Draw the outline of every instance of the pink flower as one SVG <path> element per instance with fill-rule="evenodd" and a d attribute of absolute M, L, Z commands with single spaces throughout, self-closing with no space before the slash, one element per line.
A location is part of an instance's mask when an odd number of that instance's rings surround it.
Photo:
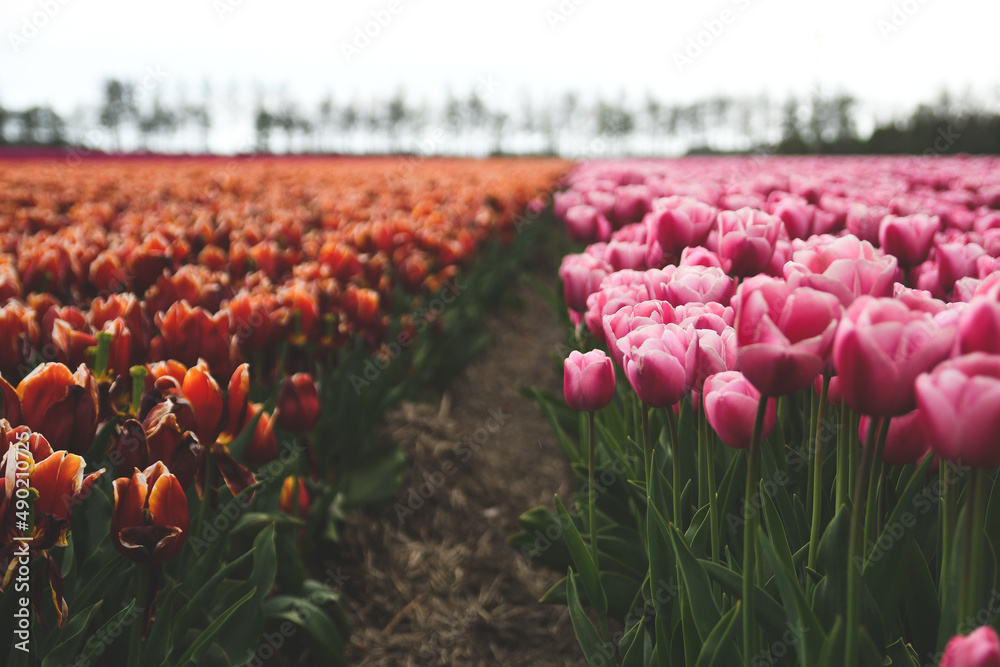
<path fill-rule="evenodd" d="M 697 338 L 692 329 L 682 328 L 674 324 L 661 325 L 648 325 L 635 330 L 616 343 L 623 353 L 625 375 L 636 394 L 649 407 L 667 407 L 679 402 L 684 395 L 692 389 L 697 352 Z"/>
<path fill-rule="evenodd" d="M 702 303 L 716 302 L 725 305 L 729 304 L 733 291 L 733 280 L 723 272 L 721 268 L 693 266 L 684 266 L 676 270 L 666 288 L 666 300 L 675 306 L 693 302 Z"/>
<path fill-rule="evenodd" d="M 723 265 L 721 258 L 715 253 L 701 246 L 687 247 L 682 250 L 680 259 L 679 266 L 694 266 L 717 267 L 725 271 L 727 267 Z"/>
<path fill-rule="evenodd" d="M 937 249 L 937 263 L 939 271 L 939 277 L 941 288 L 946 292 L 950 292 L 958 279 L 969 276 L 976 277 L 978 273 L 976 264 L 979 257 L 985 254 L 985 250 L 980 245 L 971 242 L 967 243 L 956 242 L 939 245 Z"/>
<path fill-rule="evenodd" d="M 726 371 L 708 377 L 704 384 L 704 404 L 707 421 L 727 446 L 739 449 L 744 449 L 750 446 L 755 418 L 761 396 L 748 379 L 737 371 Z M 768 436 L 775 426 L 776 418 L 775 402 L 771 401 L 766 410 L 761 438 Z"/>
<path fill-rule="evenodd" d="M 919 409 L 904 415 L 893 417 L 890 422 L 882 460 L 891 465 L 900 466 L 920 462 L 931 449 L 931 445 L 921 413 Z M 860 418 L 859 433 L 860 440 L 864 445 L 871 417 L 864 415 Z"/>
<path fill-rule="evenodd" d="M 862 203 L 850 204 L 847 212 L 845 222 L 847 231 L 862 240 L 872 243 L 877 243 L 879 239 L 880 221 L 891 212 L 887 207 L 874 205 L 868 206 Z"/>
<path fill-rule="evenodd" d="M 916 408 L 914 381 L 919 374 L 929 370 L 948 356 L 955 337 L 955 326 L 943 326 L 927 312 L 912 309 L 897 299 L 861 297 L 846 311 L 836 335 L 833 359 L 844 398 L 848 405 L 857 411 L 874 416 L 896 416 L 906 414 Z"/>
<path fill-rule="evenodd" d="M 1000 354 L 1000 303 L 994 300 L 983 297 L 975 297 L 963 310 L 959 319 L 958 329 L 957 350 L 959 354 L 966 354 L 972 352 L 984 352 L 992 354 Z"/>
<path fill-rule="evenodd" d="M 742 208 L 736 211 L 723 211 L 718 214 L 719 244 L 719 253 L 723 260 L 732 262 L 731 273 L 740 276 L 752 276 L 764 270 L 770 262 L 782 225 L 781 220 L 762 211 L 750 208 Z"/>
<path fill-rule="evenodd" d="M 997 445 L 997 434 L 1000 430 L 1000 412 L 996 408 L 1000 399 L 1000 356 L 977 352 L 950 360 L 939 365 L 931 372 L 920 375 L 916 380 L 916 398 L 931 438 L 931 446 L 938 455 L 947 460 L 977 467 L 994 467 L 1000 465 L 1000 449 Z"/>
<path fill-rule="evenodd" d="M 647 186 L 642 184 L 620 186 L 614 191 L 617 198 L 614 210 L 614 219 L 619 226 L 640 221 L 643 217 L 652 208 L 652 197 Z"/>
<path fill-rule="evenodd" d="M 612 267 L 616 271 L 624 269 L 629 269 L 638 270 L 646 268 L 646 248 L 645 244 L 630 242 L 616 241 L 612 240 L 607 245 L 605 255 L 605 259 Z"/>
<path fill-rule="evenodd" d="M 665 324 L 674 323 L 675 315 L 672 307 L 666 301 L 650 300 L 633 305 L 624 306 L 611 315 L 604 316 L 602 320 L 606 343 L 612 358 L 619 367 L 623 365 L 623 354 L 616 341 L 641 326 L 652 324 Z"/>
<path fill-rule="evenodd" d="M 783 198 L 775 203 L 771 209 L 772 214 L 778 217 L 783 222 L 789 238 L 807 238 L 813 234 L 813 225 L 816 209 L 802 198 L 794 195 Z"/>
<path fill-rule="evenodd" d="M 894 257 L 882 254 L 867 242 L 858 240 L 855 236 L 845 236 L 825 244 L 817 244 L 794 251 L 790 262 L 784 266 L 784 276 L 792 288 L 804 286 L 834 294 L 845 308 L 856 298 L 863 295 L 890 296 L 898 273 L 897 263 Z"/>
<path fill-rule="evenodd" d="M 573 240 L 581 242 L 588 242 L 596 240 L 607 240 L 611 233 L 611 225 L 604 215 L 597 210 L 594 206 L 586 204 L 579 204 L 569 208 L 564 216 L 564 220 L 568 233 Z"/>
<path fill-rule="evenodd" d="M 696 334 L 698 351 L 696 356 L 693 386 L 696 390 L 700 390 L 709 376 L 725 371 L 732 370 L 735 366 L 737 347 L 735 329 L 728 328 L 719 333 L 710 329 L 696 329 L 694 333 Z"/>
<path fill-rule="evenodd" d="M 940 217 L 922 214 L 900 217 L 888 215 L 883 218 L 879 228 L 878 237 L 882 250 L 895 256 L 900 266 L 908 268 L 919 264 L 926 260 L 934 239 L 934 235 L 941 227 Z"/>
<path fill-rule="evenodd" d="M 732 306 L 723 306 L 715 301 L 705 304 L 694 302 L 675 307 L 674 310 L 676 321 L 681 326 L 689 325 L 696 329 L 708 329 L 713 330 L 720 334 L 726 329 L 733 326 L 735 315 L 735 311 Z"/>
<path fill-rule="evenodd" d="M 559 271 L 559 275 L 564 284 L 564 300 L 571 309 L 581 313 L 587 310 L 587 299 L 590 295 L 598 290 L 602 280 L 611 272 L 611 266 L 602 260 L 585 254 L 570 254 L 563 258 Z"/>
<path fill-rule="evenodd" d="M 593 336 L 602 343 L 606 342 L 604 338 L 603 318 L 608 315 L 612 315 L 624 306 L 633 305 L 642 301 L 648 301 L 650 297 L 645 287 L 641 285 L 630 285 L 606 288 L 589 296 L 587 300 L 587 310 L 584 316 L 584 322 Z"/>
<path fill-rule="evenodd" d="M 666 254 L 676 256 L 686 247 L 703 245 L 716 221 L 717 212 L 714 207 L 689 198 L 671 197 L 657 200 L 655 209 L 644 217 L 643 222 L 647 228 L 647 238 L 656 240 Z"/>
<path fill-rule="evenodd" d="M 827 363 L 841 310 L 840 304 L 834 296 L 811 288 L 791 289 L 784 281 L 758 275 L 741 284 L 734 301 L 738 345 L 737 367 L 765 396 L 778 396 L 793 393 L 809 386 Z"/>
<path fill-rule="evenodd" d="M 956 635 L 948 643 L 939 667 L 1000 667 L 1000 640 L 994 630 L 989 626 L 982 626 L 967 636 Z"/>
<path fill-rule="evenodd" d="M 613 397 L 615 386 L 614 368 L 610 359 L 601 350 L 593 350 L 584 354 L 574 350 L 564 362 L 564 394 L 567 404 L 573 409 L 579 411 L 593 411 L 601 409 L 608 405 Z"/>

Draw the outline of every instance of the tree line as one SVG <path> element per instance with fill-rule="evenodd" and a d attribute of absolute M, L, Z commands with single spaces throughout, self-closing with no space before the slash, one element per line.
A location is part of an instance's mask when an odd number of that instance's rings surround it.
<path fill-rule="evenodd" d="M 112 152 L 408 153 L 474 155 L 498 154 L 601 155 L 660 155 L 759 152 L 790 154 L 829 154 L 874 153 L 887 154 L 1000 153 L 1000 114 L 971 99 L 955 99 L 944 92 L 935 102 L 920 104 L 909 113 L 868 123 L 871 131 L 859 133 L 859 101 L 846 93 L 819 94 L 779 101 L 763 95 L 743 98 L 720 96 L 689 103 L 667 102 L 648 95 L 639 103 L 584 98 L 569 92 L 543 103 L 525 97 L 516 108 L 499 108 L 480 87 L 463 96 L 449 95 L 437 105 L 411 101 L 403 91 L 387 97 L 361 101 L 326 97 L 312 106 L 261 95 L 254 105 L 224 108 L 206 86 L 200 99 L 166 101 L 137 82 L 109 79 L 102 84 L 100 103 L 64 117 L 46 105 L 17 110 L 0 107 L 0 146 L 77 147 Z M 234 142 L 231 136 L 220 145 L 216 134 L 231 126 L 242 126 L 241 139 Z"/>

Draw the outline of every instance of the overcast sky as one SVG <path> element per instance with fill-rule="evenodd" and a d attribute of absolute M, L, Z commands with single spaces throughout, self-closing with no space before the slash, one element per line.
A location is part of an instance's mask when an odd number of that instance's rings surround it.
<path fill-rule="evenodd" d="M 793 92 L 846 90 L 882 109 L 905 108 L 918 101 L 933 99 L 946 86 L 954 93 L 971 92 L 995 105 L 1000 95 L 1000 52 L 996 39 L 1000 4 L 994 0 L 847 0 L 819 2 L 808 0 L 427 0 L 4 0 L 0 14 L 0 104 L 16 108 L 50 102 L 61 112 L 99 100 L 99 82 L 109 75 L 143 81 L 169 99 L 182 91 L 197 100 L 207 79 L 218 97 L 233 91 L 246 98 L 261 90 L 287 94 L 309 104 L 332 92 L 335 98 L 354 99 L 406 90 L 412 98 L 436 100 L 449 91 L 463 96 L 487 81 L 500 104 L 516 104 L 527 95 L 539 99 L 568 90 L 641 100 L 647 91 L 667 101 L 686 101 L 720 93 L 738 95 L 766 92 L 779 98 Z M 366 27 L 375 37 L 357 38 Z"/>

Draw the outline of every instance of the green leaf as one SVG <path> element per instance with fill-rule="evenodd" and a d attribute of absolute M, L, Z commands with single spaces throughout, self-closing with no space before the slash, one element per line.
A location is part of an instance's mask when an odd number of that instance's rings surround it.
<path fill-rule="evenodd" d="M 178 611 L 173 620 L 171 635 L 180 636 L 193 625 L 195 619 L 205 614 L 211 608 L 209 603 L 222 580 L 238 568 L 252 557 L 252 552 L 246 552 L 227 564 L 218 569 L 203 585 L 196 590 L 188 602 Z M 187 592 L 182 590 L 182 594 Z"/>
<path fill-rule="evenodd" d="M 114 639 L 124 632 L 123 628 L 128 626 L 135 622 L 141 622 L 142 612 L 132 613 L 136 602 L 132 600 L 128 605 L 116 613 L 98 630 L 88 639 L 77 659 L 77 664 L 90 664 L 96 652 L 99 656 L 98 651 L 103 652 Z"/>
<path fill-rule="evenodd" d="M 683 536 L 675 526 L 670 526 L 668 531 L 682 580 L 683 600 L 690 608 L 699 639 L 703 643 L 707 640 L 708 636 L 719 623 L 721 616 L 715 602 L 709 578 L 689 548 Z"/>
<path fill-rule="evenodd" d="M 229 598 L 241 595 L 249 588 L 257 592 L 251 599 L 251 603 L 239 608 L 234 614 L 230 623 L 221 628 L 215 641 L 230 658 L 240 658 L 246 647 L 257 641 L 263 626 L 263 615 L 261 607 L 264 598 L 273 586 L 276 577 L 277 563 L 275 540 L 275 527 L 271 525 L 260 532 L 255 542 L 252 550 L 254 562 L 252 574 L 247 581 L 230 594 Z"/>
<path fill-rule="evenodd" d="M 586 462 L 577 445 L 567 435 L 555 410 L 553 400 L 544 392 L 536 387 L 526 387 L 525 390 L 529 396 L 533 397 L 547 418 L 555 433 L 559 444 L 564 454 L 571 464 L 585 465 Z"/>
<path fill-rule="evenodd" d="M 613 651 L 611 646 L 601 638 L 596 628 L 581 606 L 574 573 L 570 570 L 567 574 L 567 599 L 571 622 L 579 644 L 590 665 L 594 667 L 600 667 L 608 664 L 613 658 Z"/>
<path fill-rule="evenodd" d="M 779 635 L 787 629 L 786 623 L 785 612 L 779 603 L 760 587 L 756 586 L 755 602 L 758 620 L 765 629 L 772 635 Z M 740 574 L 720 565 L 700 558 L 699 563 L 709 576 L 733 596 L 742 595 L 742 578 Z"/>
<path fill-rule="evenodd" d="M 294 596 L 280 595 L 264 601 L 263 610 L 268 627 L 280 627 L 281 623 L 289 622 L 301 629 L 309 647 L 323 663 L 338 666 L 346 665 L 344 649 L 347 637 L 322 608 L 309 599 Z"/>
<path fill-rule="evenodd" d="M 843 616 L 837 616 L 830 632 L 823 644 L 818 663 L 819 667 L 841 667 L 844 663 L 843 653 L 845 648 L 844 644 L 846 640 L 845 636 L 844 621 Z"/>
<path fill-rule="evenodd" d="M 254 586 L 248 593 L 238 600 L 214 620 L 192 643 L 178 661 L 177 667 L 184 667 L 198 657 L 200 653 L 209 644 L 228 621 L 237 611 L 252 600 L 257 591 Z"/>
<path fill-rule="evenodd" d="M 774 573 L 783 601 L 788 623 L 799 632 L 802 640 L 795 643 L 794 647 L 800 663 L 803 667 L 811 667 L 817 664 L 826 635 L 804 596 L 793 573 L 789 572 L 783 560 L 776 552 L 771 540 L 767 539 L 762 530 L 758 529 L 757 541 L 765 558 Z"/>
<path fill-rule="evenodd" d="M 737 630 L 741 628 L 739 621 L 741 609 L 741 604 L 739 600 L 720 620 L 707 637 L 697 658 L 696 667 L 726 667 L 733 665 L 742 664 L 742 659 L 735 655 L 736 638 Z"/>
<path fill-rule="evenodd" d="M 616 618 L 623 618 L 632 610 L 635 597 L 641 587 L 641 583 L 626 575 L 616 572 L 600 571 L 601 586 L 608 596 L 608 610 L 610 615 Z M 563 578 L 554 584 L 540 599 L 539 603 L 565 605 L 567 600 L 566 590 L 567 580 Z"/>
<path fill-rule="evenodd" d="M 72 615 L 64 627 L 54 636 L 59 638 L 61 642 L 53 648 L 47 652 L 42 662 L 42 667 L 52 667 L 59 665 L 72 663 L 79 650 L 80 644 L 84 636 L 84 633 L 103 603 L 97 602 L 92 605 Z"/>
<path fill-rule="evenodd" d="M 91 560 L 95 557 L 107 558 L 106 563 L 93 575 L 86 578 L 87 585 L 75 595 L 73 600 L 76 605 L 86 605 L 92 600 L 97 598 L 97 594 L 106 590 L 106 582 L 109 577 L 115 576 L 120 577 L 129 574 L 130 568 L 125 567 L 126 562 L 124 557 L 117 551 L 110 555 L 106 552 L 102 551 L 97 553 L 86 561 L 81 571 L 81 581 L 84 573 L 91 568 Z"/>
<path fill-rule="evenodd" d="M 568 547 L 575 566 L 580 575 L 583 585 L 591 604 L 602 619 L 607 615 L 607 598 L 601 583 L 597 567 L 593 561 L 588 545 L 583 540 L 576 526 L 561 500 L 556 494 L 555 499 L 558 515 L 564 528 L 564 538 Z M 596 535 L 590 538 L 595 539 Z"/>

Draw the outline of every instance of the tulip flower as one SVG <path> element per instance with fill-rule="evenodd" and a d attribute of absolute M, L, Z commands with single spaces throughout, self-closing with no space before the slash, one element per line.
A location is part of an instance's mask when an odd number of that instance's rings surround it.
<path fill-rule="evenodd" d="M 901 416 L 893 417 L 890 422 L 882 457 L 882 461 L 891 465 L 901 466 L 921 461 L 931 449 L 931 440 L 928 435 L 925 418 L 919 409 Z M 859 421 L 859 434 L 860 442 L 864 445 L 871 418 L 864 414 Z"/>
<path fill-rule="evenodd" d="M 952 291 L 955 281 L 968 276 L 976 277 L 978 273 L 977 264 L 978 258 L 985 254 L 985 250 L 979 245 L 971 242 L 967 243 L 957 242 L 941 244 L 937 248 L 937 264 L 939 272 L 940 288 L 946 292 Z"/>
<path fill-rule="evenodd" d="M 605 343 L 604 337 L 603 320 L 605 316 L 612 315 L 625 306 L 633 305 L 652 299 L 644 285 L 633 285 L 605 288 L 587 297 L 587 310 L 584 316 L 584 321 L 591 334 L 600 342 Z"/>
<path fill-rule="evenodd" d="M 75 374 L 60 363 L 46 363 L 37 367 L 17 385 L 17 392 L 25 424 L 33 430 L 44 434 L 55 449 L 64 449 L 76 453 L 86 452 L 92 444 L 96 429 L 99 400 L 97 383 L 87 367 L 81 363 Z"/>
<path fill-rule="evenodd" d="M 879 242 L 883 251 L 896 257 L 899 265 L 904 268 L 911 268 L 920 264 L 926 260 L 934 240 L 935 233 L 940 229 L 941 221 L 937 216 L 918 214 L 902 217 L 887 215 L 881 221 L 878 233 Z"/>
<path fill-rule="evenodd" d="M 298 373 L 283 380 L 279 393 L 276 412 L 278 424 L 282 429 L 296 433 L 307 433 L 312 430 L 318 421 L 320 408 L 319 399 L 316 384 L 311 375 L 304 373 Z"/>
<path fill-rule="evenodd" d="M 958 326 L 958 337 L 956 345 L 958 354 L 966 354 L 972 352 L 984 352 L 992 354 L 1000 354 L 1000 302 L 984 297 L 975 297 L 961 313 Z"/>
<path fill-rule="evenodd" d="M 949 640 L 940 663 L 940 667 L 1000 667 L 1000 639 L 990 626 L 982 626 L 966 636 L 956 635 Z"/>
<path fill-rule="evenodd" d="M 567 231 L 572 239 L 579 242 L 587 242 L 595 240 L 605 240 L 611 235 L 611 225 L 605 216 L 594 206 L 587 204 L 580 204 L 569 208 L 563 218 Z"/>
<path fill-rule="evenodd" d="M 675 319 L 674 310 L 667 302 L 656 300 L 651 300 L 624 306 L 612 315 L 603 316 L 603 328 L 607 345 L 612 358 L 618 366 L 623 366 L 623 352 L 617 345 L 617 340 L 637 328 L 647 324 L 662 324 L 673 323 Z"/>
<path fill-rule="evenodd" d="M 131 478 L 125 477 L 114 480 L 114 510 L 111 521 L 111 540 L 116 549 L 129 559 L 141 563 L 157 564 L 176 557 L 180 552 L 187 538 L 189 527 L 188 503 L 183 489 L 175 476 L 171 474 L 162 462 L 157 462 L 143 471 L 135 470 Z"/>
<path fill-rule="evenodd" d="M 784 281 L 763 276 L 748 279 L 741 285 L 734 300 L 738 349 L 736 366 L 764 396 L 780 396 L 796 392 L 809 386 L 827 363 L 841 310 L 839 302 L 833 295 L 809 288 L 790 289 Z"/>
<path fill-rule="evenodd" d="M 157 313 L 154 320 L 161 333 L 163 356 L 176 359 L 190 366 L 196 364 L 200 358 L 204 358 L 213 372 L 224 375 L 229 374 L 231 368 L 230 355 L 230 326 L 228 311 L 221 311 L 213 315 L 199 307 L 192 308 L 185 300 L 173 304 L 165 313 Z"/>
<path fill-rule="evenodd" d="M 803 286 L 834 294 L 845 308 L 851 304 L 855 298 L 865 295 L 878 296 L 891 296 L 898 273 L 897 260 L 890 255 L 883 254 L 866 241 L 861 241 L 853 236 L 845 236 L 826 243 L 811 245 L 794 251 L 791 260 L 783 268 L 783 274 L 792 289 Z"/>
<path fill-rule="evenodd" d="M 724 371 L 710 376 L 705 380 L 703 399 L 708 422 L 727 446 L 744 450 L 750 446 L 754 422 L 762 395 L 742 373 L 735 371 Z M 776 403 L 772 400 L 767 406 L 761 438 L 767 437 L 774 428 L 776 421 Z"/>
<path fill-rule="evenodd" d="M 587 300 L 590 295 L 598 291 L 602 280 L 612 271 L 611 266 L 603 260 L 584 254 L 582 255 L 568 255 L 563 258 L 559 271 L 559 275 L 564 285 L 564 300 L 569 308 L 581 313 L 587 311 Z"/>
<path fill-rule="evenodd" d="M 220 430 L 223 414 L 223 399 L 222 392 L 218 384 L 211 375 L 207 364 L 203 359 L 199 359 L 196 365 L 187 370 L 181 385 L 181 392 L 193 408 L 196 420 L 195 434 L 202 443 L 213 443 Z"/>
<path fill-rule="evenodd" d="M 698 339 L 693 329 L 680 327 L 675 324 L 642 326 L 616 342 L 623 354 L 625 374 L 637 396 L 649 407 L 668 407 L 674 405 L 693 388 L 698 350 Z"/>
<path fill-rule="evenodd" d="M 690 267 L 680 267 L 675 271 L 666 287 L 666 300 L 676 307 L 689 303 L 718 303 L 724 306 L 729 305 L 733 290 L 733 280 L 719 268 L 711 267 Z"/>
<path fill-rule="evenodd" d="M 747 207 L 734 211 L 723 211 L 718 214 L 719 254 L 723 261 L 731 262 L 730 272 L 738 276 L 752 276 L 762 271 L 767 267 L 775 248 L 782 225 L 781 220 L 764 212 Z"/>
<path fill-rule="evenodd" d="M 584 354 L 574 350 L 564 362 L 564 396 L 567 403 L 573 410 L 590 412 L 602 409 L 609 404 L 614 393 L 615 383 L 614 370 L 611 359 L 601 350 L 592 350 Z"/>
<path fill-rule="evenodd" d="M 310 500 L 305 478 L 300 476 L 287 476 L 282 485 L 279 498 L 279 509 L 285 513 L 300 516 L 304 516 L 308 510 Z M 297 503 L 295 500 L 297 496 Z"/>
<path fill-rule="evenodd" d="M 1000 449 L 997 445 L 997 434 L 1000 430 L 1000 412 L 996 408 L 1000 399 L 1000 355 L 976 352 L 944 362 L 916 378 L 915 387 L 917 403 L 930 436 L 931 448 L 944 459 L 963 465 L 978 467 L 1000 467 Z"/>
<path fill-rule="evenodd" d="M 647 214 L 643 219 L 649 239 L 655 239 L 664 252 L 672 256 L 678 256 L 684 248 L 703 245 L 716 222 L 717 211 L 714 207 L 689 198 L 672 197 L 657 201 L 657 208 Z"/>
<path fill-rule="evenodd" d="M 910 308 L 900 301 L 886 298 L 861 297 L 846 311 L 836 335 L 833 358 L 843 396 L 848 405 L 862 413 L 879 417 L 904 415 L 917 407 L 913 382 L 919 374 L 928 371 L 947 357 L 955 338 L 955 326 L 943 326 L 928 313 Z"/>

